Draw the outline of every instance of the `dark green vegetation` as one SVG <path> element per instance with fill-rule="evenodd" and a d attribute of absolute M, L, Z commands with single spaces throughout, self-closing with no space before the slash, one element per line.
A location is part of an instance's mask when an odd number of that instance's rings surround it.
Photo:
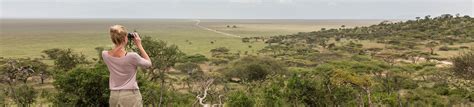
<path fill-rule="evenodd" d="M 225 47 L 220 47 L 209 50 L 210 57 L 198 54 L 186 55 L 177 46 L 145 36 L 143 40 L 144 47 L 153 61 L 153 67 L 149 69 L 140 69 L 138 77 L 140 89 L 145 104 L 153 106 L 235 106 L 240 107 L 263 106 L 277 107 L 282 106 L 441 106 L 470 106 L 474 104 L 473 62 L 474 56 L 474 19 L 468 16 L 461 16 L 443 15 L 433 18 L 427 17 L 403 22 L 383 22 L 377 25 L 362 27 L 347 28 L 344 24 L 338 29 L 322 29 L 318 31 L 270 37 L 254 37 L 242 38 L 242 42 L 251 49 L 251 42 L 263 42 L 267 44 L 257 54 L 235 51 Z M 4 58 L 0 59 L 2 78 L 1 103 L 15 104 L 23 106 L 34 104 L 39 105 L 44 101 L 48 105 L 106 106 L 109 97 L 107 69 L 100 58 L 91 60 L 85 59 L 83 55 L 68 49 L 50 49 L 43 51 L 45 57 L 36 59 L 18 58 Z M 39 78 L 53 81 L 54 90 L 46 90 L 40 85 L 34 84 L 35 78 Z M 446 51 L 458 53 L 455 55 L 446 55 Z M 54 65 L 43 64 L 46 61 L 53 61 Z M 98 53 L 107 48 L 98 47 Z"/>

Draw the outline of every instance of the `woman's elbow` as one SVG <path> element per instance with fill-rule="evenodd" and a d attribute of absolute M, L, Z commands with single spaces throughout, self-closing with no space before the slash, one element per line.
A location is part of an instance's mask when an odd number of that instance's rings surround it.
<path fill-rule="evenodd" d="M 145 67 L 148 68 L 150 68 L 152 66 L 152 62 L 151 61 L 147 61 L 147 63 L 145 63 Z"/>

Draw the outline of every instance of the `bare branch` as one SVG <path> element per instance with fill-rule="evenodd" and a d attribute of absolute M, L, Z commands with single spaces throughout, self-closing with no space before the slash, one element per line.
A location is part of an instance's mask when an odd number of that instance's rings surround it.
<path fill-rule="evenodd" d="M 204 101 L 207 96 L 208 92 L 207 91 L 211 88 L 209 88 L 212 83 L 213 83 L 214 79 L 210 79 L 201 86 L 205 86 L 202 88 L 204 88 L 203 95 L 200 97 L 199 93 L 196 97 L 198 100 L 200 105 L 202 105 L 204 107 L 211 107 L 212 104 L 205 104 Z"/>

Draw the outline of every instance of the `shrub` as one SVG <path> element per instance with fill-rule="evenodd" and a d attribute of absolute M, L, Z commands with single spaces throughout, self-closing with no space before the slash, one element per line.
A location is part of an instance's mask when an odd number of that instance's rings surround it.
<path fill-rule="evenodd" d="M 469 49 L 469 47 L 467 46 L 461 46 L 458 48 L 463 49 Z"/>
<path fill-rule="evenodd" d="M 456 57 L 452 58 L 453 63 L 452 70 L 457 76 L 467 79 L 472 80 L 474 80 L 474 52 L 470 51 L 472 52 L 464 53 Z"/>
<path fill-rule="evenodd" d="M 267 81 L 266 81 L 267 83 L 262 84 L 261 87 L 262 87 L 261 91 L 262 96 L 261 96 L 263 101 L 262 102 L 263 104 L 257 106 L 261 106 L 278 107 L 282 107 L 284 103 L 285 105 L 284 93 L 284 89 L 280 87 L 284 87 L 284 82 L 285 82 L 282 78 L 278 78 L 283 76 L 281 76 L 273 76 Z"/>
<path fill-rule="evenodd" d="M 157 106 L 159 102 L 160 94 L 159 86 L 158 85 L 142 83 L 140 85 L 140 93 L 142 94 L 143 104 L 146 105 Z M 166 94 L 164 94 L 165 99 L 166 98 Z"/>
<path fill-rule="evenodd" d="M 228 64 L 229 62 L 229 60 L 222 58 L 211 58 L 210 61 L 211 63 L 209 64 L 213 65 L 217 65 Z"/>
<path fill-rule="evenodd" d="M 104 64 L 99 64 L 94 67 L 90 68 L 86 67 L 78 67 L 73 69 L 68 72 L 63 74 L 59 74 L 55 76 L 55 80 L 53 83 L 56 88 L 60 92 L 52 99 L 54 104 L 63 105 L 88 106 L 108 106 L 109 94 L 110 93 L 108 84 L 109 80 L 109 74 L 107 68 Z"/>
<path fill-rule="evenodd" d="M 54 60 L 54 64 L 55 64 L 57 68 L 65 71 L 69 70 L 75 67 L 80 64 L 86 64 L 90 62 L 88 60 L 87 62 L 85 55 L 81 54 L 73 53 L 74 52 L 70 49 L 64 49 L 52 48 L 54 49 L 49 49 L 41 51 L 44 53 L 50 58 L 53 60 Z"/>
<path fill-rule="evenodd" d="M 225 75 L 230 78 L 234 77 L 238 77 L 246 81 L 252 81 L 261 80 L 265 79 L 267 75 L 276 74 L 282 74 L 286 73 L 286 69 L 284 68 L 283 64 L 271 58 L 267 57 L 248 56 L 248 57 L 241 58 L 241 59 L 229 65 L 225 68 L 224 67 Z"/>
<path fill-rule="evenodd" d="M 458 48 L 456 48 L 445 46 L 443 46 L 438 49 L 441 51 L 447 51 L 454 50 L 458 50 Z"/>
<path fill-rule="evenodd" d="M 25 107 L 30 105 L 34 103 L 38 92 L 33 88 L 26 85 L 23 85 L 16 87 L 13 92 L 15 93 L 10 93 L 10 98 L 12 98 L 15 102 L 17 105 L 21 106 L 25 106 Z"/>
<path fill-rule="evenodd" d="M 230 107 L 253 107 L 255 102 L 253 98 L 245 93 L 246 92 L 240 91 L 233 91 L 235 92 L 231 92 L 227 98 L 227 102 L 226 105 Z"/>
<path fill-rule="evenodd" d="M 194 54 L 196 55 L 192 55 L 184 56 L 184 57 L 181 62 L 186 62 L 201 63 L 207 61 L 208 61 L 210 60 L 203 55 L 199 54 Z"/>

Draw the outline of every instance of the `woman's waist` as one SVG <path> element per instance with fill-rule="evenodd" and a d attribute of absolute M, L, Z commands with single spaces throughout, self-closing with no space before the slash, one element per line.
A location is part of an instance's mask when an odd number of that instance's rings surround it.
<path fill-rule="evenodd" d="M 116 89 L 112 90 L 112 89 L 109 91 L 119 92 L 132 91 L 139 91 L 139 89 Z"/>

